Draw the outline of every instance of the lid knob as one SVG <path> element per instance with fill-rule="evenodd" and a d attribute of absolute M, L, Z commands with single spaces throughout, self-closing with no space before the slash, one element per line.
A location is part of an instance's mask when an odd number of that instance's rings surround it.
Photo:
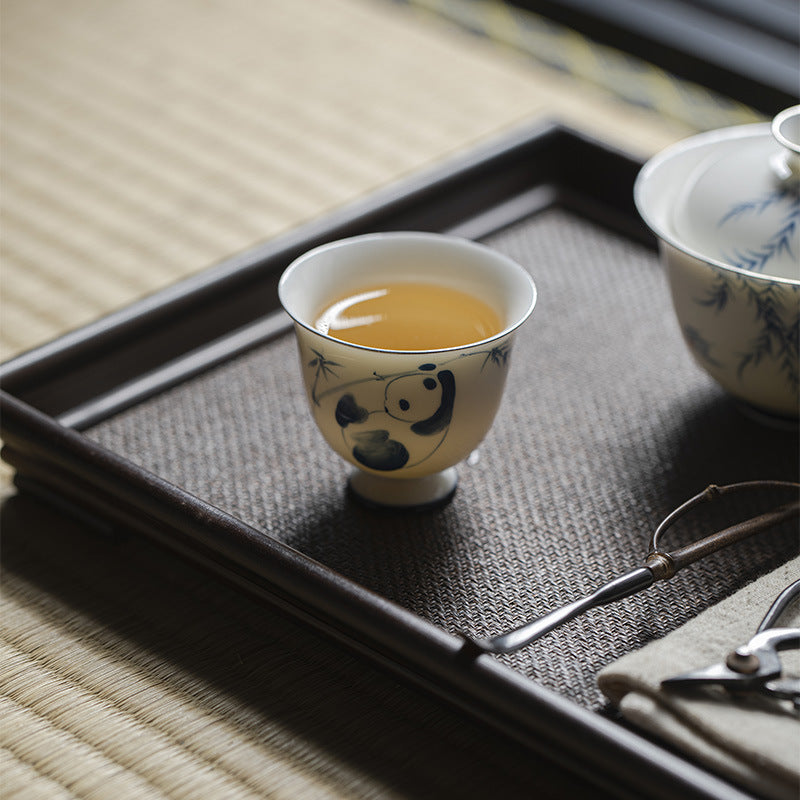
<path fill-rule="evenodd" d="M 773 169 L 780 180 L 787 181 L 800 179 L 800 104 L 786 109 L 780 113 L 774 118 L 771 128 L 773 137 L 783 147 L 782 151 L 776 153 L 771 162 Z"/>

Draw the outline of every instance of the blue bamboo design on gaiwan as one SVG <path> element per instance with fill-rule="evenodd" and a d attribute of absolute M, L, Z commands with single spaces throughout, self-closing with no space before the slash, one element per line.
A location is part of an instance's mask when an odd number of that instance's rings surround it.
<path fill-rule="evenodd" d="M 744 275 L 713 266 L 714 281 L 704 297 L 695 298 L 695 302 L 722 314 L 736 295 L 736 291 L 741 291 L 748 304 L 753 307 L 758 330 L 756 335 L 750 339 L 748 350 L 738 353 L 737 373 L 740 381 L 748 369 L 757 367 L 761 362 L 770 359 L 775 361 L 790 390 L 796 394 L 800 391 L 800 377 L 798 373 L 798 357 L 800 349 L 800 285 L 787 286 L 772 282 L 763 283 L 750 280 Z M 711 355 L 712 344 L 703 338 L 695 329 L 687 327 L 684 332 L 688 342 L 697 354 L 711 364 L 719 365 L 719 361 Z M 798 311 L 785 320 L 782 313 L 783 305 L 780 297 L 788 288 L 791 297 L 798 301 Z"/>
<path fill-rule="evenodd" d="M 684 338 L 692 351 L 703 361 L 712 366 L 717 367 L 721 367 L 722 363 L 712 355 L 712 343 L 707 340 L 695 327 L 686 325 L 683 329 Z"/>
<path fill-rule="evenodd" d="M 770 192 L 759 198 L 738 203 L 732 207 L 718 222 L 717 227 L 720 228 L 729 223 L 738 221 L 745 215 L 761 215 L 777 206 L 786 205 L 785 213 L 781 216 L 777 228 L 760 243 L 744 251 L 737 249 L 730 253 L 723 254 L 724 261 L 742 269 L 763 273 L 773 260 L 785 253 L 790 257 L 798 258 L 792 250 L 792 239 L 796 233 L 800 224 L 800 194 L 795 187 L 784 187 Z"/>

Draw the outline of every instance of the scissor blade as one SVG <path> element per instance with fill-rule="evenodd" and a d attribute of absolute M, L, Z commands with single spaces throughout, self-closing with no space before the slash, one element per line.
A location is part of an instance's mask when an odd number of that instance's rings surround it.
<path fill-rule="evenodd" d="M 552 611 L 527 623 L 519 628 L 485 639 L 474 639 L 465 635 L 468 652 L 508 653 L 513 652 L 535 641 L 556 628 L 590 609 L 622 599 L 651 586 L 656 581 L 652 572 L 648 567 L 640 567 L 607 582 L 591 594 Z"/>
<path fill-rule="evenodd" d="M 660 681 L 662 686 L 675 688 L 705 685 L 739 686 L 750 677 L 733 671 L 722 662 L 708 667 L 687 672 Z"/>
<path fill-rule="evenodd" d="M 771 680 L 764 685 L 764 693 L 779 699 L 789 699 L 796 703 L 800 701 L 800 679 L 790 678 Z"/>

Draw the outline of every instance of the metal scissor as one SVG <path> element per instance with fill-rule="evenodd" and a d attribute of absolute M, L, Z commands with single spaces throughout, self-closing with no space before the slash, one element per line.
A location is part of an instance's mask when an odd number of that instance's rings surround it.
<path fill-rule="evenodd" d="M 786 587 L 776 599 L 759 625 L 755 635 L 745 644 L 731 651 L 723 662 L 685 673 L 663 680 L 661 684 L 665 689 L 695 689 L 708 686 L 719 686 L 734 694 L 756 693 L 777 699 L 791 700 L 796 710 L 800 710 L 800 679 L 782 677 L 782 665 L 778 652 L 790 649 L 800 649 L 800 628 L 774 627 L 783 612 L 800 592 L 800 579 Z"/>

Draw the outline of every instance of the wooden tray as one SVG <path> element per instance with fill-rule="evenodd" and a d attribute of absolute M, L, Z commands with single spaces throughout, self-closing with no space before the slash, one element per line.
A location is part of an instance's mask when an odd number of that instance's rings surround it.
<path fill-rule="evenodd" d="M 690 575 L 552 635 L 534 649 L 510 657 L 466 656 L 459 630 L 480 636 L 508 629 L 640 563 L 649 533 L 668 511 L 707 484 L 754 478 L 797 479 L 796 437 L 751 422 L 690 362 L 674 322 L 654 246 L 632 206 L 632 186 L 639 162 L 560 126 L 545 126 L 504 139 L 243 255 L 1 367 L 3 458 L 17 470 L 17 484 L 93 520 L 139 531 L 488 722 L 533 749 L 553 753 L 571 768 L 623 796 L 736 797 L 744 792 L 624 726 L 604 704 L 593 682 L 597 668 L 673 628 L 797 552 L 794 532 L 788 529 L 699 565 Z M 478 458 L 462 466 L 457 498 L 441 512 L 393 516 L 358 508 L 342 492 L 346 471 L 320 440 L 303 405 L 292 332 L 276 298 L 277 279 L 293 257 L 320 243 L 358 233 L 395 229 L 442 231 L 483 240 L 510 253 L 532 270 L 540 291 L 540 304 L 515 350 L 507 398 Z"/>

